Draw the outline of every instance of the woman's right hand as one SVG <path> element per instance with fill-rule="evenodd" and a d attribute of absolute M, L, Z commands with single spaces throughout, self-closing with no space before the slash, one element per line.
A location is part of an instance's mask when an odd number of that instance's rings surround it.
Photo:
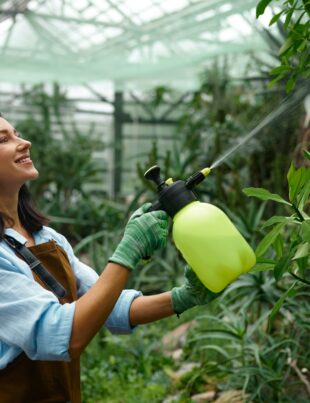
<path fill-rule="evenodd" d="M 150 203 L 146 203 L 133 213 L 126 226 L 123 237 L 109 261 L 119 264 L 133 270 L 142 258 L 152 255 L 155 250 L 161 247 L 165 246 L 168 233 L 168 217 L 167 213 L 161 210 L 149 212 L 147 211 L 151 205 Z"/>

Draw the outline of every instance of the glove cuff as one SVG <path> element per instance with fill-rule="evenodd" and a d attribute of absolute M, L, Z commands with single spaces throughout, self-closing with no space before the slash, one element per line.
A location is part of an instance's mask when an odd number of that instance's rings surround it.
<path fill-rule="evenodd" d="M 131 270 L 134 270 L 138 264 L 141 258 L 136 248 L 132 247 L 128 247 L 128 245 L 123 245 L 125 244 L 121 241 L 117 247 L 113 254 L 109 259 L 109 262 L 113 262 L 121 265 Z"/>
<path fill-rule="evenodd" d="M 185 286 L 180 286 L 182 287 L 176 287 L 171 290 L 172 305 L 174 312 L 178 315 L 179 315 L 188 309 L 192 308 L 196 305 L 192 300 L 190 296 L 189 296 Z"/>

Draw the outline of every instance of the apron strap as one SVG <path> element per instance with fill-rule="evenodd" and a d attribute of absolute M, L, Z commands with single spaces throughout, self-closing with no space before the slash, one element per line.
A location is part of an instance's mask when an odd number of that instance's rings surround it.
<path fill-rule="evenodd" d="M 10 236 L 4 234 L 4 241 L 13 249 L 20 255 L 22 256 L 31 269 L 50 290 L 59 298 L 64 298 L 67 294 L 66 290 L 57 280 L 41 263 L 24 244 L 21 243 L 14 238 Z"/>

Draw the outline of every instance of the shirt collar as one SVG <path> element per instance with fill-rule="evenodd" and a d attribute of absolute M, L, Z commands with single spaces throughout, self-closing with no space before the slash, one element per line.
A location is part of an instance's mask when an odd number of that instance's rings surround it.
<path fill-rule="evenodd" d="M 19 242 L 25 245 L 27 241 L 27 239 L 15 230 L 12 228 L 8 228 L 4 230 L 5 234 L 10 236 L 17 240 Z"/>

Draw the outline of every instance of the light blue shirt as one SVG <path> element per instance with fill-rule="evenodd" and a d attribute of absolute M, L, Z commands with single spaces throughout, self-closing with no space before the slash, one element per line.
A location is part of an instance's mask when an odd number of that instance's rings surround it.
<path fill-rule="evenodd" d="M 42 287 L 35 281 L 28 265 L 21 259 L 16 256 L 14 252 L 4 241 L 0 241 L 0 369 L 4 368 L 23 351 L 33 360 L 59 360 L 70 361 L 68 350 L 75 307 L 75 302 L 61 305 L 55 295 Z M 65 237 L 48 227 L 43 227 L 43 229 L 33 234 L 36 246 L 53 239 L 67 254 L 77 280 L 78 296 L 83 295 L 99 278 L 96 272 L 77 258 Z M 141 295 L 141 292 L 134 290 L 124 290 L 120 296 L 112 312 L 104 325 L 113 333 L 119 334 L 132 333 L 132 328 L 129 322 L 129 309 L 133 299 Z M 25 238 L 12 229 L 7 229 L 6 233 L 22 243 L 26 242 Z"/>

